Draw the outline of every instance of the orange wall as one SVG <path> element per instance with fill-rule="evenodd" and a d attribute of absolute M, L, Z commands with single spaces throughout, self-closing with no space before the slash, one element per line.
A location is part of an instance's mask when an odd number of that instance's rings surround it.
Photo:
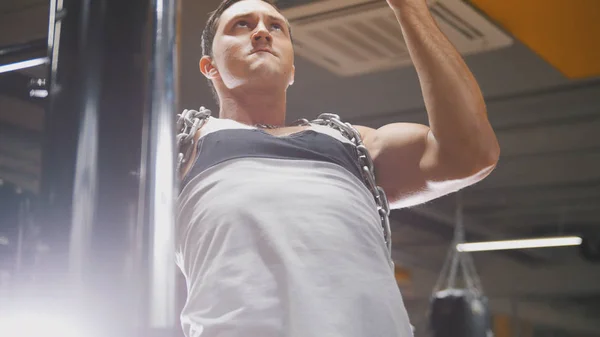
<path fill-rule="evenodd" d="M 513 337 L 511 326 L 511 317 L 506 315 L 495 315 L 493 321 L 493 323 L 494 337 Z"/>
<path fill-rule="evenodd" d="M 498 314 L 493 316 L 493 325 L 494 337 L 512 337 L 516 336 L 527 337 L 533 337 L 533 326 L 529 322 L 516 318 L 518 326 L 519 327 L 515 326 L 514 318 L 511 316 L 503 314 Z M 516 327 L 520 331 L 514 331 Z"/>
<path fill-rule="evenodd" d="M 505 29 L 569 78 L 580 78 L 600 76 L 600 0 L 471 0 L 472 3 Z"/>

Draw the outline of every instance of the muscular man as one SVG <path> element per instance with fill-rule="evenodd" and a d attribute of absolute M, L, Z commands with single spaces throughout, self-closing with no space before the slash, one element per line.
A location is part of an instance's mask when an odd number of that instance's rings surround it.
<path fill-rule="evenodd" d="M 294 55 L 291 30 L 287 21 L 273 5 L 263 0 L 225 0 L 212 15 L 203 34 L 203 56 L 199 68 L 214 88 L 220 109 L 218 118 L 209 117 L 195 136 L 197 142 L 191 158 L 182 169 L 182 190 L 179 198 L 177 251 L 178 263 L 186 279 L 188 295 L 182 317 L 185 333 L 191 337 L 285 337 L 384 337 L 407 337 L 412 334 L 406 311 L 389 262 L 381 222 L 372 193 L 363 177 L 354 145 L 333 128 L 315 124 L 285 128 L 286 90 L 294 81 Z M 387 0 L 400 24 L 420 81 L 430 126 L 396 123 L 374 129 L 355 125 L 374 162 L 376 180 L 394 208 L 416 205 L 458 190 L 481 180 L 493 170 L 499 157 L 499 146 L 487 118 L 485 105 L 477 83 L 460 56 L 435 24 L 424 0 Z"/>

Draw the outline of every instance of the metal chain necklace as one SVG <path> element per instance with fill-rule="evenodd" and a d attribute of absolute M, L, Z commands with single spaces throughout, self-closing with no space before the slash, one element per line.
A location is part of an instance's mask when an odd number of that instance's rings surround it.
<path fill-rule="evenodd" d="M 304 119 L 299 120 L 293 123 L 294 126 L 308 126 L 312 124 L 320 125 L 330 127 L 340 132 L 342 136 L 351 141 L 355 146 L 362 175 L 366 183 L 368 188 L 373 195 L 382 224 L 383 233 L 390 263 L 393 264 L 391 256 L 392 248 L 391 232 L 389 220 L 390 208 L 384 190 L 376 184 L 374 166 L 373 161 L 367 149 L 363 144 L 360 133 L 350 124 L 342 122 L 337 114 L 325 113 L 318 116 L 318 118 L 312 121 Z M 190 160 L 195 142 L 194 137 L 199 129 L 203 126 L 211 115 L 211 111 L 203 107 L 198 110 L 185 110 L 177 116 L 177 140 L 178 150 L 177 171 L 178 177 L 183 166 Z M 275 127 L 260 124 L 256 126 L 269 129 Z"/>
<path fill-rule="evenodd" d="M 278 126 L 266 124 L 255 124 L 254 126 L 258 128 L 265 129 L 275 129 L 279 128 Z"/>

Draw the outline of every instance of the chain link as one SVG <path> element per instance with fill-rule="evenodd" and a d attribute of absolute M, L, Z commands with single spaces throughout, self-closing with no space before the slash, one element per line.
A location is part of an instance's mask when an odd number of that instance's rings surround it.
<path fill-rule="evenodd" d="M 390 209 L 386 195 L 383 189 L 376 184 L 374 165 L 372 158 L 364 145 L 360 134 L 351 124 L 342 122 L 338 115 L 329 113 L 320 114 L 317 119 L 310 121 L 303 119 L 296 121 L 293 125 L 308 125 L 313 124 L 331 127 L 340 132 L 343 136 L 354 144 L 357 152 L 359 164 L 361 168 L 361 172 L 369 190 L 373 195 L 382 224 L 383 234 L 390 261 L 393 265 L 391 256 L 392 248 L 391 232 L 389 219 Z M 178 115 L 177 126 L 178 130 L 177 141 L 179 151 L 177 165 L 177 173 L 179 174 L 181 169 L 191 158 L 194 145 L 194 137 L 199 129 L 203 126 L 211 115 L 211 111 L 201 106 L 200 111 L 192 110 L 185 110 Z"/>
<path fill-rule="evenodd" d="M 177 145 L 178 149 L 177 166 L 176 171 L 178 176 L 180 176 L 181 170 L 184 165 L 188 163 L 191 158 L 195 142 L 194 143 L 194 138 L 197 132 L 206 122 L 211 115 L 211 111 L 203 107 L 200 107 L 199 111 L 193 110 L 185 110 L 180 114 L 177 115 L 176 128 L 177 126 Z"/>
<path fill-rule="evenodd" d="M 390 263 L 392 259 L 391 255 L 392 249 L 391 229 L 389 220 L 390 208 L 386 195 L 383 189 L 376 184 L 374 165 L 372 158 L 364 145 L 360 134 L 351 124 L 342 122 L 338 115 L 329 113 L 318 115 L 317 119 L 312 121 L 313 124 L 328 126 L 338 131 L 355 145 L 358 155 L 358 160 L 362 170 L 362 174 L 367 184 L 368 189 L 373 194 L 382 225 L 383 233 L 387 250 L 389 255 Z"/>

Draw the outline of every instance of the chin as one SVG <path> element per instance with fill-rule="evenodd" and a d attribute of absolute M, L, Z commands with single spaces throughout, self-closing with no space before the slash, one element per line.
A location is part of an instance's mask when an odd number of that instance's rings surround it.
<path fill-rule="evenodd" d="M 263 67 L 259 67 L 249 71 L 248 77 L 251 82 L 257 82 L 267 85 L 272 85 L 278 83 L 285 83 L 286 74 L 281 69 L 273 67 L 265 66 Z"/>
<path fill-rule="evenodd" d="M 263 73 L 261 72 L 270 73 L 277 73 L 281 72 L 281 65 L 277 62 L 263 58 L 262 59 L 258 59 L 248 65 L 248 71 L 250 74 L 255 73 Z"/>
<path fill-rule="evenodd" d="M 285 89 L 285 86 L 282 84 L 283 82 L 280 77 L 276 76 L 258 76 L 252 78 L 246 83 L 248 87 L 250 87 L 256 90 L 272 92 L 276 92 Z"/>

